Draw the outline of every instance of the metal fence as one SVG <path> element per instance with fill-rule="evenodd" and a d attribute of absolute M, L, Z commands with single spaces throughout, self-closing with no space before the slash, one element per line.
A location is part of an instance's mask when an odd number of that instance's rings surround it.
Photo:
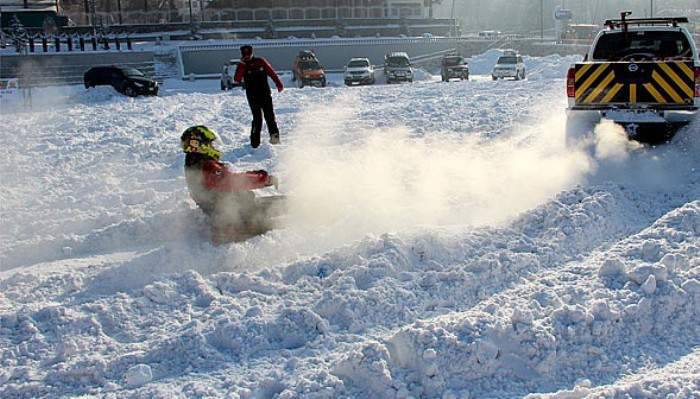
<path fill-rule="evenodd" d="M 32 55 L 3 55 L 0 59 L 0 77 L 5 79 L 14 78 L 19 79 L 20 87 L 31 87 L 73 84 L 82 84 L 84 74 L 90 67 L 115 65 L 132 67 L 139 70 L 149 77 L 162 81 L 163 76 L 158 75 L 157 65 L 152 52 L 136 52 L 126 53 L 104 52 L 96 52 L 94 53 L 66 53 L 60 54 L 52 53 Z"/>

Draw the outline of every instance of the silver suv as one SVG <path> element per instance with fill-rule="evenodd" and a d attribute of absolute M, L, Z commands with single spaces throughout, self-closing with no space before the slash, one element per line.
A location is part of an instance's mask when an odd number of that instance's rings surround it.
<path fill-rule="evenodd" d="M 387 84 L 404 81 L 413 82 L 414 75 L 409 56 L 404 52 L 394 52 L 389 54 L 385 55 L 384 72 Z"/>
<path fill-rule="evenodd" d="M 516 80 L 525 79 L 525 66 L 522 57 L 514 51 L 510 50 L 506 50 L 498 60 L 492 71 L 492 79 L 495 80 L 508 77 L 513 78 Z"/>
<path fill-rule="evenodd" d="M 367 84 L 371 85 L 375 83 L 374 69 L 368 58 L 352 58 L 345 67 L 344 76 L 344 81 L 346 85 L 361 84 Z"/>
<path fill-rule="evenodd" d="M 232 88 L 240 86 L 240 85 L 236 83 L 234 79 L 237 68 L 241 61 L 235 60 L 231 60 L 224 64 L 220 80 L 220 84 L 221 90 L 231 90 Z"/>

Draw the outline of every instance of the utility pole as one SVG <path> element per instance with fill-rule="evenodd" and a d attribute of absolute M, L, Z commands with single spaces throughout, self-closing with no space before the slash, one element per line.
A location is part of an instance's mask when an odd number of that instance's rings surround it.
<path fill-rule="evenodd" d="M 85 24 L 88 25 L 89 25 L 90 22 L 89 21 L 90 10 L 88 0 L 84 0 L 84 4 L 85 20 Z"/>
<path fill-rule="evenodd" d="M 540 0 L 540 23 L 541 39 L 544 39 L 544 12 L 543 1 L 545 0 Z"/>
<path fill-rule="evenodd" d="M 650 18 L 653 18 L 654 10 L 654 0 L 650 0 Z"/>
<path fill-rule="evenodd" d="M 121 0 L 117 0 L 118 17 L 119 25 L 121 25 L 123 24 L 122 15 Z"/>
<path fill-rule="evenodd" d="M 452 0 L 451 13 L 451 21 L 453 29 L 453 36 L 457 36 L 457 25 L 455 19 L 455 0 Z"/>
<path fill-rule="evenodd" d="M 96 0 L 90 0 L 91 10 L 90 17 L 91 15 L 91 20 L 92 34 L 94 38 L 96 35 Z"/>
<path fill-rule="evenodd" d="M 192 0 L 188 0 L 189 8 L 189 20 L 191 26 L 193 23 L 193 15 L 192 4 Z"/>

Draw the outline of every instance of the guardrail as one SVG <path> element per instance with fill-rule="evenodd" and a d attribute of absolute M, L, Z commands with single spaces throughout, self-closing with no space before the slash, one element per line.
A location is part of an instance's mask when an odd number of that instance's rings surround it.
<path fill-rule="evenodd" d="M 257 54 L 268 59 L 276 70 L 289 70 L 295 55 L 300 50 L 314 49 L 320 61 L 329 70 L 342 70 L 350 57 L 367 57 L 375 64 L 381 64 L 385 54 L 394 51 L 405 51 L 411 57 L 441 57 L 447 52 L 454 52 L 469 40 L 461 38 L 439 37 L 411 37 L 375 38 L 361 38 L 308 39 L 262 40 L 253 41 L 242 40 L 202 44 L 183 44 L 178 47 L 178 61 L 182 78 L 210 78 L 219 75 L 223 64 L 231 58 L 238 58 L 239 46 L 243 44 L 252 44 Z"/>
<path fill-rule="evenodd" d="M 471 39 L 456 37 L 438 37 L 434 38 L 414 37 L 396 37 L 392 38 L 333 38 L 329 39 L 325 38 L 313 39 L 274 39 L 252 40 L 236 40 L 218 44 L 186 44 L 177 46 L 181 52 L 204 50 L 237 50 L 242 44 L 250 44 L 257 48 L 286 47 L 303 47 L 312 48 L 322 46 L 352 46 L 375 45 L 407 44 L 422 43 L 443 43 L 447 42 L 456 43 L 471 41 Z"/>
<path fill-rule="evenodd" d="M 457 49 L 455 48 L 448 49 L 439 51 L 432 53 L 414 57 L 410 58 L 412 64 L 416 66 L 420 66 L 432 64 L 436 61 L 441 61 L 445 56 L 450 55 L 457 55 Z"/>

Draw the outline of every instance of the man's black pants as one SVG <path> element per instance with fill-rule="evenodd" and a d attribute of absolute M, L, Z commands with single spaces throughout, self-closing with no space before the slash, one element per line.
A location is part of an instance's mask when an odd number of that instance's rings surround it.
<path fill-rule="evenodd" d="M 275 118 L 272 99 L 268 92 L 268 95 L 256 96 L 247 96 L 248 101 L 253 117 L 251 133 L 251 146 L 256 149 L 260 143 L 260 137 L 263 120 L 263 114 L 270 136 L 271 142 L 275 143 L 279 142 L 279 130 Z"/>

